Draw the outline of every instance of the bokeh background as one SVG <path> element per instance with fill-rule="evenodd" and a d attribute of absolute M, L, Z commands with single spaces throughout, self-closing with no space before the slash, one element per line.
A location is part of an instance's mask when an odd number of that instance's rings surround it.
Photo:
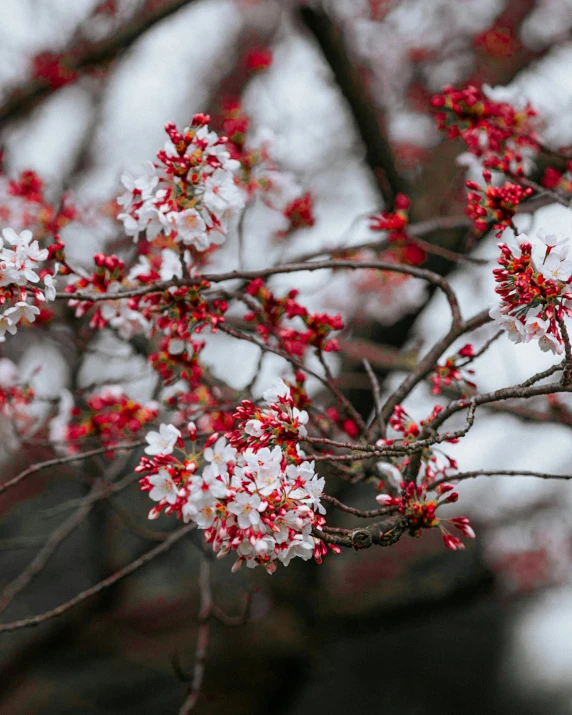
<path fill-rule="evenodd" d="M 410 194 L 414 222 L 463 213 L 463 180 L 473 172 L 456 141 L 444 143 L 429 112 L 429 98 L 445 84 L 472 83 L 506 87 L 506 98 L 531 102 L 539 115 L 539 133 L 554 148 L 572 145 L 572 1 L 566 0 L 335 0 L 309 3 L 236 0 L 109 0 L 2 0 L 0 7 L 0 140 L 3 152 L 0 200 L 2 228 L 22 218 L 7 185 L 30 169 L 43 179 L 46 202 L 57 206 L 70 191 L 78 213 L 60 232 L 70 259 L 88 267 L 95 251 L 130 250 L 115 218 L 120 172 L 136 172 L 163 146 L 166 120 L 184 127 L 194 112 L 212 112 L 215 124 L 226 102 L 238 100 L 250 118 L 249 136 L 268 141 L 279 169 L 313 198 L 315 223 L 277 239 L 284 217 L 259 201 L 248 208 L 240 242 L 232 239 L 216 257 L 217 268 L 257 268 L 329 246 L 352 245 L 371 239 L 366 217 L 387 205 L 392 190 Z M 309 715 L 313 712 L 418 715 L 459 712 L 531 715 L 572 713 L 572 485 L 512 478 L 481 479 L 461 485 L 459 508 L 475 522 L 479 539 L 464 553 L 445 552 L 438 534 L 425 533 L 421 540 L 403 539 L 393 548 L 332 556 L 321 566 L 297 562 L 271 576 L 256 572 L 231 574 L 228 560 L 212 564 L 215 602 L 231 615 L 240 615 L 250 598 L 247 623 L 235 627 L 213 622 L 198 713 Z M 192 537 L 124 582 L 40 628 L 0 635 L 0 711 L 8 715 L 88 713 L 94 715 L 176 713 L 187 694 L 198 628 L 200 539 Z M 370 385 L 359 360 L 366 353 L 387 391 L 400 380 L 415 356 L 447 329 L 448 314 L 444 302 L 413 280 L 393 285 L 372 278 L 318 275 L 274 280 L 276 290 L 297 287 L 308 308 L 342 312 L 348 326 L 331 367 L 364 416 L 371 410 Z M 79 520 L 42 570 L 2 615 L 6 621 L 45 611 L 109 575 L 156 543 L 172 528 L 167 519 L 148 525 L 148 500 L 134 486 L 109 502 L 96 505 Z M 35 417 L 45 420 L 64 390 L 117 382 L 140 401 L 149 399 L 155 386 L 138 345 L 123 343 L 104 331 L 79 350 L 73 323 L 62 320 L 2 344 L 0 355 L 13 360 L 44 401 Z M 562 421 L 541 401 L 526 412 L 483 411 L 466 440 L 448 450 L 463 469 L 494 468 L 570 472 L 572 444 L 566 403 L 559 405 Z M 0 575 L 7 584 L 31 561 L 50 533 L 64 522 L 98 470 L 132 471 L 136 459 L 124 457 L 111 467 L 103 460 L 47 471 L 0 498 Z M 425 240 L 488 260 L 484 265 L 457 264 L 430 254 L 427 265 L 449 276 L 467 316 L 492 304 L 496 242 L 490 235 L 474 240 L 463 226 L 429 233 Z M 513 345 L 503 337 L 476 364 L 478 385 L 483 391 L 510 384 L 552 364 L 534 345 Z M 212 377 L 239 390 L 250 382 L 259 366 L 256 347 L 209 335 L 205 355 Z M 40 438 L 18 449 L 8 423 L 1 423 L 2 480 L 54 453 Z M 520 229 L 572 232 L 572 211 L 547 201 L 544 207 L 516 218 Z M 359 506 L 372 505 L 371 488 L 336 484 L 331 492 Z M 435 403 L 428 387 L 420 386 L 406 404 L 413 417 L 424 418 Z M 285 366 L 271 356 L 263 364 L 253 389 L 259 394 Z M 253 52 L 271 53 L 269 66 L 254 72 L 247 62 Z M 475 343 L 491 335 L 483 328 Z"/>

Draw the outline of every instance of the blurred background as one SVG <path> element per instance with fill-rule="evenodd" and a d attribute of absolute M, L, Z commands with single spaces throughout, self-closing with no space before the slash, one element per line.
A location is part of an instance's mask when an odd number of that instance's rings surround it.
<path fill-rule="evenodd" d="M 283 185 L 282 203 L 250 202 L 240 234 L 211 259 L 215 268 L 259 268 L 334 246 L 353 246 L 373 238 L 366 219 L 403 191 L 412 198 L 412 222 L 464 214 L 464 181 L 474 170 L 457 141 L 443 143 L 429 110 L 429 98 L 447 83 L 500 86 L 511 101 L 529 101 L 538 113 L 538 132 L 552 148 L 572 145 L 572 0 L 334 0 L 309 3 L 235 0 L 2 0 L 0 7 L 0 227 L 32 228 L 37 236 L 60 232 L 69 260 L 88 268 L 95 252 L 129 252 L 131 244 L 116 218 L 121 172 L 137 174 L 165 143 L 164 122 L 185 126 L 195 112 L 210 112 L 217 131 L 245 133 L 248 147 L 266 146 Z M 462 483 L 457 511 L 474 520 L 478 537 L 464 553 L 445 551 L 438 533 L 403 539 L 393 548 L 329 556 L 322 566 L 297 562 L 271 576 L 257 571 L 231 574 L 228 559 L 212 564 L 213 595 L 218 606 L 239 622 L 248 603 L 246 624 L 213 622 L 197 713 L 306 715 L 314 712 L 417 715 L 460 712 L 531 715 L 572 713 L 572 484 L 501 476 Z M 192 678 L 198 626 L 201 539 L 192 535 L 138 573 L 43 626 L 0 635 L 0 712 L 10 715 L 88 713 L 92 715 L 178 713 Z M 132 472 L 136 457 L 120 457 L 110 465 L 104 458 L 44 471 L 0 497 L 0 575 L 9 592 L 18 591 L 1 617 L 6 622 L 48 610 L 111 574 L 161 541 L 176 524 L 147 521 L 148 499 L 135 486 L 78 514 L 72 510 L 101 469 L 114 478 Z M 343 388 L 365 416 L 372 410 L 371 388 L 360 359 L 367 355 L 387 395 L 416 357 L 447 329 L 447 305 L 416 280 L 318 274 L 275 279 L 276 292 L 296 286 L 307 308 L 342 313 L 348 327 L 331 365 Z M 10 359 L 41 399 L 22 417 L 44 422 L 65 392 L 116 382 L 141 403 L 151 398 L 155 384 L 140 347 L 104 331 L 85 340 L 64 311 L 57 318 L 0 346 L 0 357 Z M 463 469 L 494 468 L 570 473 L 572 408 L 562 400 L 481 413 L 467 438 L 446 450 Z M 430 243 L 486 260 L 480 264 L 454 262 L 428 251 L 423 264 L 449 277 L 468 316 L 494 303 L 495 237 L 475 237 L 461 220 L 423 235 Z M 210 334 L 203 355 L 211 378 L 239 391 L 252 381 L 257 395 L 285 368 L 282 359 L 270 355 L 260 366 L 255 346 Z M 477 385 L 484 391 L 512 384 L 552 364 L 534 345 L 513 345 L 504 336 L 475 364 Z M 44 433 L 22 444 L 9 419 L 0 415 L 2 481 L 54 454 Z M 572 211 L 551 202 L 516 218 L 521 230 L 572 231 Z M 327 491 L 356 506 L 373 508 L 371 488 L 335 483 Z M 404 405 L 415 420 L 424 418 L 436 403 L 428 386 L 420 386 Z M 60 538 L 29 583 L 16 581 L 57 529 Z M 481 344 L 493 333 L 486 327 L 472 341 Z M 318 402 L 319 385 L 308 382 Z"/>

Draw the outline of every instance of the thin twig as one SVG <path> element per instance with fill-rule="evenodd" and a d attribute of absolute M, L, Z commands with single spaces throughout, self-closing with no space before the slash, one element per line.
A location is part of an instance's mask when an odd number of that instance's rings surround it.
<path fill-rule="evenodd" d="M 175 532 L 166 540 L 112 575 L 80 593 L 68 601 L 50 610 L 38 615 L 4 624 L 0 624 L 0 632 L 10 632 L 24 628 L 34 627 L 64 614 L 84 601 L 94 596 L 135 572 L 155 558 L 168 550 L 197 526 L 192 523 L 182 527 Z"/>

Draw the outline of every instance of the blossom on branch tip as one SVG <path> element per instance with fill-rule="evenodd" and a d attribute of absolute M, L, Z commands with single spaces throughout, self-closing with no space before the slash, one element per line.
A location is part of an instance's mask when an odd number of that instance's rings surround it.
<path fill-rule="evenodd" d="M 145 438 L 149 445 L 144 450 L 146 454 L 150 455 L 171 454 L 181 436 L 181 432 L 177 428 L 172 425 L 161 424 L 159 428 L 159 432 L 153 431 L 149 432 Z"/>

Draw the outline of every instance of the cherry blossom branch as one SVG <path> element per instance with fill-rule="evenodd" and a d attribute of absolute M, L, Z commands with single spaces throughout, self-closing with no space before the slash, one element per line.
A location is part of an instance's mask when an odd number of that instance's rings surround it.
<path fill-rule="evenodd" d="M 395 509 L 391 507 L 382 508 L 370 510 L 361 510 L 347 505 L 330 495 L 322 494 L 321 500 L 331 504 L 341 511 L 348 513 L 361 518 L 372 518 L 389 515 L 394 513 Z"/>
<path fill-rule="evenodd" d="M 167 539 L 106 579 L 83 591 L 68 601 L 56 607 L 38 615 L 4 624 L 0 624 L 0 633 L 11 632 L 24 628 L 35 627 L 62 615 L 81 603 L 113 585 L 138 570 L 157 557 L 167 551 L 197 526 L 191 523 L 184 526 L 176 531 Z"/>
<path fill-rule="evenodd" d="M 358 550 L 369 548 L 374 545 L 385 547 L 393 545 L 398 541 L 408 528 L 405 520 L 399 519 L 390 524 L 388 521 L 383 522 L 379 522 L 363 527 L 351 530 L 348 535 L 337 535 L 332 533 L 328 533 L 315 527 L 313 531 L 314 536 L 329 544 L 351 548 Z"/>
<path fill-rule="evenodd" d="M 572 392 L 572 386 L 564 386 L 560 383 L 554 383 L 532 386 L 527 386 L 524 382 L 523 384 L 504 388 L 472 397 L 470 402 L 474 404 L 475 407 L 509 399 L 527 399 L 535 396 L 546 395 L 553 393 L 564 392 Z M 464 409 L 469 405 L 469 401 L 465 399 L 461 399 L 450 403 L 437 416 L 429 425 L 432 429 L 436 429 L 451 416 L 457 412 Z"/>
<path fill-rule="evenodd" d="M 436 487 L 447 482 L 456 482 L 484 476 L 491 477 L 503 476 L 526 477 L 534 477 L 547 480 L 568 480 L 572 479 L 572 475 L 566 475 L 547 473 L 537 471 L 523 470 L 483 470 L 460 472 L 451 477 L 440 479 L 434 482 L 432 486 Z"/>
<path fill-rule="evenodd" d="M 486 324 L 491 321 L 488 310 L 484 310 L 465 322 L 459 323 L 454 323 L 448 333 L 440 340 L 433 347 L 418 364 L 416 368 L 408 375 L 394 392 L 386 401 L 382 409 L 382 418 L 387 422 L 391 416 L 396 405 L 400 404 L 410 393 L 416 385 L 426 378 L 434 369 L 439 359 L 448 347 L 459 337 L 465 333 L 470 332 Z"/>
<path fill-rule="evenodd" d="M 238 270 L 216 274 L 205 273 L 200 277 L 210 283 L 219 283 L 234 280 L 248 280 L 298 272 L 332 269 L 348 269 L 352 270 L 367 269 L 373 269 L 409 275 L 425 281 L 437 287 L 443 291 L 449 304 L 454 322 L 461 322 L 460 310 L 456 296 L 447 280 L 435 272 L 413 266 L 396 264 L 378 260 L 340 260 L 333 259 L 306 263 L 292 263 L 251 271 L 242 271 Z M 139 288 L 127 289 L 112 293 L 102 293 L 92 294 L 79 291 L 73 293 L 57 292 L 55 298 L 62 300 L 80 300 L 93 303 L 101 301 L 114 300 L 143 296 L 148 294 L 161 292 L 170 288 L 187 286 L 196 284 L 196 279 L 189 278 L 181 280 L 159 282 Z"/>

